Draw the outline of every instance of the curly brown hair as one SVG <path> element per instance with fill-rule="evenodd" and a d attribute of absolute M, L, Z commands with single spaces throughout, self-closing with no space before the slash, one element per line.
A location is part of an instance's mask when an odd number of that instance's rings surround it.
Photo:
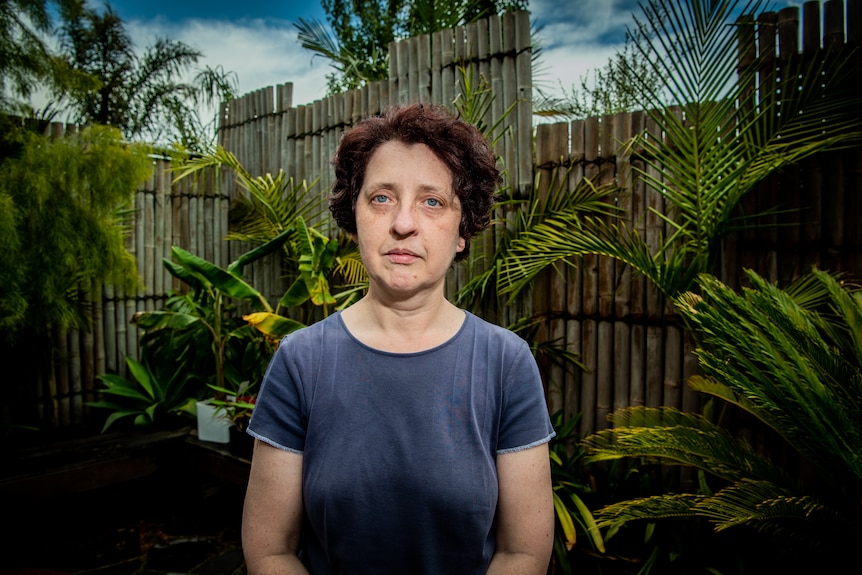
<path fill-rule="evenodd" d="M 476 127 L 451 114 L 444 107 L 420 103 L 388 107 L 382 114 L 364 119 L 344 133 L 332 161 L 335 173 L 335 179 L 329 200 L 329 208 L 337 224 L 348 233 L 356 234 L 355 207 L 364 180 L 366 168 L 373 153 L 383 142 L 394 141 L 410 144 L 425 144 L 448 168 L 452 177 L 454 192 L 459 198 L 462 210 L 459 234 L 465 241 L 465 249 L 454 256 L 456 261 L 464 259 L 469 253 L 470 239 L 489 225 L 497 187 L 502 180 L 496 165 L 496 159 L 486 140 Z"/>

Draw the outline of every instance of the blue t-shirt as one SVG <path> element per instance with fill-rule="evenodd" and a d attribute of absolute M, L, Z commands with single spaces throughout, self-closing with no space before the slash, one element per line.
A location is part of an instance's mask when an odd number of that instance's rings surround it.
<path fill-rule="evenodd" d="M 528 448 L 549 441 L 554 435 L 537 366 L 528 346 L 520 337 L 469 313 L 457 334 L 442 345 L 419 353 L 390 353 L 367 347 L 349 333 L 339 313 L 285 337 L 270 363 L 249 426 L 249 434 L 274 446 L 303 454 L 303 496 L 305 511 L 302 539 L 303 559 L 314 575 L 361 573 L 460 574 L 485 573 L 495 548 L 494 519 L 498 494 L 496 454 Z"/>

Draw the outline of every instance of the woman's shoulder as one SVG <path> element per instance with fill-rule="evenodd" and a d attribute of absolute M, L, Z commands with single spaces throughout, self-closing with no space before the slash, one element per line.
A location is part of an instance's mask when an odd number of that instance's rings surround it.
<path fill-rule="evenodd" d="M 528 347 L 527 342 L 519 335 L 509 329 L 488 321 L 470 312 L 465 310 L 467 317 L 467 321 L 473 328 L 477 337 L 486 337 L 506 347 Z"/>
<path fill-rule="evenodd" d="M 333 339 L 336 333 L 343 330 L 343 325 L 340 318 L 340 312 L 337 312 L 325 318 L 303 327 L 284 336 L 279 343 L 279 348 L 286 347 L 301 347 L 312 346 L 317 349 L 323 342 Z"/>

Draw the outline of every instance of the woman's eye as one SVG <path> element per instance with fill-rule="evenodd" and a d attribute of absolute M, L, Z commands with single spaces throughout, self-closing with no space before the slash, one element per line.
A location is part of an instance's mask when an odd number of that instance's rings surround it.
<path fill-rule="evenodd" d="M 441 205 L 440 201 L 438 199 L 434 198 L 430 198 L 426 200 L 427 205 L 431 207 L 437 207 Z"/>
<path fill-rule="evenodd" d="M 373 201 L 373 202 L 378 203 L 384 203 L 388 201 L 388 197 L 385 195 L 382 194 L 374 196 Z"/>

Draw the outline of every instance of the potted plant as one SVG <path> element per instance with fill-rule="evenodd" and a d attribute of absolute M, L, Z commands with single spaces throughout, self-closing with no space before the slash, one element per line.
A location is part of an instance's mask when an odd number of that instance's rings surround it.
<path fill-rule="evenodd" d="M 210 386 L 222 400 L 217 398 L 210 400 L 210 404 L 216 407 L 219 411 L 231 424 L 228 433 L 231 452 L 238 456 L 250 458 L 253 446 L 253 438 L 246 433 L 246 429 L 250 420 L 255 404 L 257 395 L 254 383 L 247 381 L 243 381 L 236 391 L 211 385 Z"/>

